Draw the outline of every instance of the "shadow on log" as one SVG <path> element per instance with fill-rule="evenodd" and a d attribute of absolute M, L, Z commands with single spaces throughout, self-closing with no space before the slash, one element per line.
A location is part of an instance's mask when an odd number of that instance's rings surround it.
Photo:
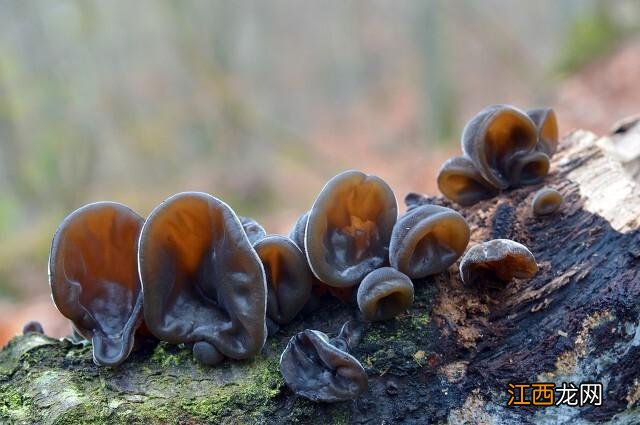
<path fill-rule="evenodd" d="M 251 361 L 227 361 L 214 369 L 194 363 L 189 349 L 162 344 L 143 347 L 118 369 L 98 368 L 92 363 L 90 347 L 76 346 L 37 334 L 16 337 L 0 353 L 0 423 L 274 423 L 550 423 L 591 422 L 640 423 L 640 370 L 640 190 L 622 165 L 601 148 L 593 135 L 579 130 L 566 138 L 555 156 L 545 184 L 561 191 L 566 201 L 560 212 L 538 219 L 531 214 L 531 199 L 540 185 L 508 191 L 495 198 L 460 210 L 472 229 L 471 244 L 495 238 L 510 238 L 525 244 L 534 253 L 541 270 L 533 280 L 514 282 L 502 291 L 462 287 L 456 265 L 438 276 L 416 282 L 415 302 L 411 310 L 394 320 L 370 325 L 352 354 L 361 361 L 369 376 L 369 389 L 359 400 L 334 404 L 315 404 L 293 395 L 283 383 L 278 370 L 278 357 L 291 335 L 309 327 L 334 335 L 344 322 L 355 317 L 357 306 L 331 303 L 307 318 L 300 318 L 268 339 L 262 354 Z M 524 382 L 580 383 L 602 381 L 604 388 L 602 407 L 507 407 L 507 384 Z M 444 199 L 411 194 L 406 198 L 409 204 L 434 203 L 453 207 Z"/>

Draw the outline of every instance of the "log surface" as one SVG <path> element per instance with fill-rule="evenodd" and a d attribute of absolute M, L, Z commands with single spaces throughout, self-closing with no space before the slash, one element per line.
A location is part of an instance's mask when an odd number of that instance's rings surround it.
<path fill-rule="evenodd" d="M 552 162 L 551 172 L 545 183 L 563 193 L 566 203 L 559 213 L 538 219 L 531 214 L 531 199 L 540 185 L 508 191 L 491 200 L 460 210 L 472 228 L 471 244 L 497 238 L 511 238 L 530 247 L 541 269 L 531 281 L 514 281 L 502 291 L 462 287 L 456 264 L 443 274 L 416 282 L 416 300 L 411 310 L 394 320 L 369 325 L 352 354 L 362 362 L 370 378 L 369 390 L 358 400 L 328 405 L 312 403 L 292 394 L 279 376 L 278 357 L 291 335 L 308 327 L 335 335 L 344 322 L 356 317 L 356 306 L 330 302 L 312 315 L 298 319 L 268 339 L 262 354 L 251 361 L 227 361 L 215 368 L 196 365 L 188 348 L 163 344 L 141 347 L 118 369 L 99 368 L 91 361 L 91 348 L 34 334 L 14 338 L 0 353 L 0 423 L 274 423 L 576 423 L 640 423 L 640 190 L 633 178 L 633 161 L 622 162 L 610 151 L 611 138 L 597 140 L 593 134 L 578 130 L 565 138 Z M 507 407 L 507 384 L 525 382 L 579 383 L 589 381 L 604 383 L 603 405 L 599 407 Z M 411 195 L 406 199 L 409 204 L 432 203 L 458 208 L 442 198 Z"/>

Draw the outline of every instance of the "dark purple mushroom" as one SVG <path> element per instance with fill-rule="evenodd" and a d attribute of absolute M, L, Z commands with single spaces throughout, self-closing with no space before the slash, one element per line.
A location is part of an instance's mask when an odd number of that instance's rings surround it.
<path fill-rule="evenodd" d="M 332 178 L 323 188 L 309 213 L 305 236 L 305 250 L 311 269 L 317 278 L 328 285 L 336 287 L 351 287 L 360 283 L 366 274 L 386 264 L 388 259 L 388 247 L 392 229 L 397 217 L 397 205 L 395 197 L 389 186 L 379 177 L 368 175 L 358 171 L 346 171 Z"/>
<path fill-rule="evenodd" d="M 365 277 L 358 288 L 357 297 L 357 301 L 359 308 L 362 313 L 364 318 L 369 321 L 378 321 L 387 320 L 397 316 L 411 307 L 414 297 L 414 287 L 409 277 L 393 268 L 389 267 L 385 267 L 373 271 Z"/>
<path fill-rule="evenodd" d="M 523 245 L 510 239 L 496 239 L 473 246 L 464 256 L 460 265 L 460 274 L 464 285 L 485 285 L 491 287 L 501 287 L 514 278 L 522 279 L 531 278 L 537 273 L 538 267 L 533 254 Z"/>
<path fill-rule="evenodd" d="M 59 311 L 72 322 L 78 333 L 92 342 L 94 362 L 99 365 L 116 366 L 126 359 L 133 348 L 135 332 L 142 322 L 142 291 L 137 269 L 137 243 L 144 219 L 124 205 L 110 202 L 97 202 L 78 209 L 63 220 L 53 238 L 49 262 L 49 279 L 54 302 Z"/>
<path fill-rule="evenodd" d="M 347 345 L 340 340 L 340 348 L 333 345 L 327 335 L 315 330 L 304 330 L 291 338 L 280 358 L 280 369 L 285 382 L 294 393 L 313 401 L 326 402 L 336 402 L 354 399 L 368 389 L 368 379 L 364 369 L 358 360 L 342 349 Z"/>
<path fill-rule="evenodd" d="M 260 259 L 252 246 L 237 216 L 228 205 L 208 194 L 196 192 L 186 192 L 174 195 L 154 209 L 145 223 L 140 237 L 139 250 L 139 268 L 144 294 L 144 314 L 148 328 L 158 339 L 176 344 L 192 342 L 194 357 L 203 364 L 216 364 L 226 357 L 234 359 L 247 359 L 260 352 L 267 335 L 265 320 L 267 295 L 265 274 Z"/>
<path fill-rule="evenodd" d="M 439 273 L 445 270 L 457 260 L 464 252 L 469 242 L 470 232 L 467 222 L 461 215 L 452 209 L 435 205 L 424 205 L 413 209 L 400 218 L 394 227 L 389 250 L 390 261 L 392 266 L 409 277 L 415 279 Z"/>
<path fill-rule="evenodd" d="M 265 270 L 268 290 L 267 299 L 267 315 L 270 319 L 279 324 L 287 324 L 299 313 L 309 299 L 314 278 L 310 270 L 305 256 L 292 240 L 283 236 L 274 235 L 263 238 L 255 244 L 254 248 L 261 260 Z"/>
<path fill-rule="evenodd" d="M 37 321 L 30 321 L 24 325 L 23 330 L 23 334 L 32 333 L 44 334 L 44 331 L 42 325 Z"/>

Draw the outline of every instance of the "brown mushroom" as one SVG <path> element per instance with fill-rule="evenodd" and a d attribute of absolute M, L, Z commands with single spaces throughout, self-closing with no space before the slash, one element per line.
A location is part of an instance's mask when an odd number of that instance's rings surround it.
<path fill-rule="evenodd" d="M 551 188 L 545 187 L 536 192 L 532 201 L 532 210 L 534 215 L 537 216 L 548 215 L 553 213 L 560 209 L 564 201 L 563 196 L 556 190 Z"/>
<path fill-rule="evenodd" d="M 496 239 L 473 246 L 464 256 L 460 265 L 460 273 L 462 281 L 466 285 L 480 284 L 492 287 L 500 287 L 514 278 L 522 279 L 531 278 L 537 273 L 538 267 L 533 254 L 523 245 L 512 240 L 504 239 Z"/>
<path fill-rule="evenodd" d="M 333 345 L 326 334 L 319 331 L 306 329 L 291 338 L 280 358 L 280 369 L 285 382 L 294 393 L 313 401 L 326 402 L 336 402 L 355 399 L 368 388 L 368 379 L 365 371 L 360 362 L 341 348 L 345 348 L 341 340 L 338 347 Z"/>
<path fill-rule="evenodd" d="M 127 358 L 133 347 L 135 332 L 142 322 L 142 291 L 137 269 L 137 243 L 144 219 L 124 205 L 110 202 L 97 202 L 80 208 L 65 218 L 54 235 L 49 261 L 49 279 L 54 302 L 59 311 L 72 322 L 75 329 L 85 338 L 92 341 L 94 362 L 99 365 L 116 366 Z"/>
<path fill-rule="evenodd" d="M 272 235 L 263 238 L 255 244 L 254 248 L 261 260 L 265 270 L 267 283 L 267 315 L 270 319 L 279 324 L 287 324 L 298 314 L 310 297 L 312 285 L 314 277 L 310 270 L 305 256 L 292 240 L 284 236 Z"/>
<path fill-rule="evenodd" d="M 548 173 L 550 165 L 549 158 L 544 152 L 533 151 L 526 154 L 520 154 L 515 156 L 509 163 L 508 169 L 509 179 L 512 187 L 537 184 L 543 181 Z"/>
<path fill-rule="evenodd" d="M 139 241 L 139 268 L 144 294 L 144 313 L 147 326 L 158 339 L 172 343 L 192 343 L 195 358 L 203 364 L 216 364 L 224 358 L 243 359 L 254 356 L 261 350 L 267 335 L 265 320 L 267 293 L 264 269 L 237 216 L 228 205 L 208 194 L 196 192 L 186 192 L 173 195 L 153 210 L 144 225 Z"/>
<path fill-rule="evenodd" d="M 510 105 L 494 105 L 484 109 L 468 122 L 463 131 L 462 138 L 462 146 L 463 152 L 471 161 L 480 174 L 493 186 L 500 189 L 505 189 L 510 186 L 518 184 L 518 181 L 513 181 L 509 169 L 514 159 L 529 153 L 536 148 L 537 138 L 537 132 L 534 122 L 528 117 L 526 113 Z"/>
<path fill-rule="evenodd" d="M 537 145 L 537 149 L 551 158 L 556 151 L 559 139 L 559 135 L 557 119 L 554 110 L 551 108 L 540 108 L 527 111 L 527 113 L 536 125 L 538 136 Z"/>
<path fill-rule="evenodd" d="M 389 250 L 389 257 L 392 266 L 409 277 L 415 279 L 442 272 L 452 264 L 464 253 L 470 238 L 470 231 L 466 220 L 458 213 L 450 208 L 434 205 L 424 205 L 413 209 L 400 218 L 394 227 Z"/>
<path fill-rule="evenodd" d="M 359 308 L 362 313 L 364 318 L 369 321 L 380 321 L 390 319 L 405 311 L 412 305 L 414 296 L 414 289 L 413 284 L 409 277 L 393 268 L 389 267 L 385 267 L 373 271 L 366 276 L 358 287 L 357 297 L 357 301 Z"/>
<path fill-rule="evenodd" d="M 471 160 L 463 156 L 454 157 L 445 162 L 438 173 L 437 180 L 438 187 L 443 195 L 463 206 L 470 206 L 482 200 L 495 197 L 499 192 L 498 188 L 491 185 L 478 171 L 473 164 Z"/>
<path fill-rule="evenodd" d="M 251 244 L 254 244 L 258 241 L 266 236 L 266 232 L 264 228 L 254 219 L 249 217 L 244 217 L 240 216 L 239 219 L 246 234 Z"/>
<path fill-rule="evenodd" d="M 388 247 L 392 229 L 397 217 L 397 205 L 395 197 L 389 186 L 381 178 L 356 171 L 346 171 L 334 177 L 327 183 L 318 196 L 309 214 L 305 236 L 305 249 L 310 267 L 317 278 L 328 285 L 336 287 L 350 287 L 356 285 L 371 271 L 384 265 L 388 258 Z"/>

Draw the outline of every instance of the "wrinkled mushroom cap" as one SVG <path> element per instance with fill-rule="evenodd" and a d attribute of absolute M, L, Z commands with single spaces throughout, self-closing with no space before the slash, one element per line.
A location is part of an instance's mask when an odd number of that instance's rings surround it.
<path fill-rule="evenodd" d="M 358 288 L 357 297 L 357 301 L 359 308 L 362 313 L 364 318 L 369 321 L 378 321 L 390 319 L 405 311 L 412 305 L 414 296 L 414 287 L 409 277 L 393 268 L 389 267 L 385 267 L 373 271 L 366 276 Z"/>
<path fill-rule="evenodd" d="M 538 216 L 551 214 L 560 209 L 564 201 L 563 196 L 556 190 L 551 188 L 545 187 L 536 192 L 532 201 L 532 208 L 534 215 Z"/>
<path fill-rule="evenodd" d="M 537 139 L 537 130 L 534 123 L 526 113 L 510 105 L 494 105 L 484 109 L 468 122 L 463 131 L 462 138 L 462 148 L 464 153 L 471 161 L 480 174 L 492 185 L 497 188 L 504 189 L 517 183 L 511 180 L 509 168 L 514 158 L 529 153 L 536 147 Z"/>
<path fill-rule="evenodd" d="M 556 115 L 552 108 L 540 108 L 527 111 L 528 116 L 532 119 L 536 126 L 538 133 L 537 149 L 550 157 L 556 152 L 559 139 L 559 133 Z"/>
<path fill-rule="evenodd" d="M 111 202 L 97 202 L 80 208 L 65 218 L 54 235 L 49 260 L 49 279 L 54 303 L 60 312 L 72 322 L 75 329 L 85 338 L 92 341 L 94 362 L 99 365 L 116 366 L 127 358 L 133 347 L 135 331 L 142 322 L 142 292 L 137 270 L 137 241 L 144 221 L 142 217 L 123 205 Z"/>
<path fill-rule="evenodd" d="M 299 313 L 309 299 L 314 278 L 310 270 L 305 256 L 292 240 L 283 236 L 272 235 L 267 236 L 256 243 L 254 247 L 263 264 L 265 270 L 268 290 L 267 299 L 267 316 L 279 324 L 287 324 Z"/>
<path fill-rule="evenodd" d="M 537 273 L 538 267 L 533 254 L 523 245 L 512 240 L 504 239 L 496 239 L 473 246 L 464 256 L 460 265 L 460 273 L 464 285 L 485 284 L 492 286 L 497 283 L 496 281 L 507 282 L 514 278 L 522 279 L 531 278 Z"/>
<path fill-rule="evenodd" d="M 153 210 L 144 225 L 139 241 L 139 269 L 144 292 L 144 313 L 147 326 L 157 338 L 172 343 L 194 343 L 193 351 L 196 359 L 205 364 L 215 364 L 225 357 L 240 359 L 252 357 L 260 351 L 266 339 L 266 283 L 264 269 L 238 218 L 228 205 L 207 193 L 185 192 L 170 197 Z"/>
<path fill-rule="evenodd" d="M 389 241 L 392 229 L 397 217 L 397 205 L 395 197 L 389 186 L 381 178 L 356 171 L 346 171 L 332 178 L 324 187 L 318 196 L 309 214 L 305 235 L 305 249 L 310 267 L 317 278 L 328 285 L 338 287 L 348 287 L 356 285 L 371 271 L 382 266 L 387 262 Z"/>
<path fill-rule="evenodd" d="M 368 388 L 368 379 L 364 369 L 357 359 L 339 348 L 331 344 L 327 335 L 315 330 L 305 330 L 292 337 L 280 358 L 280 369 L 285 382 L 294 393 L 314 401 L 329 402 L 337 402 L 356 398 Z"/>
<path fill-rule="evenodd" d="M 492 198 L 498 194 L 499 190 L 482 177 L 482 176 L 474 166 L 471 160 L 463 156 L 451 158 L 444 163 L 439 171 L 437 178 L 438 187 L 443 195 L 463 206 L 470 206 L 482 200 Z"/>
<path fill-rule="evenodd" d="M 247 236 L 251 244 L 254 244 L 258 241 L 266 236 L 266 232 L 264 228 L 254 219 L 249 217 L 239 217 L 240 221 Z"/>
<path fill-rule="evenodd" d="M 394 227 L 389 250 L 390 261 L 392 266 L 409 277 L 415 279 L 442 272 L 452 264 L 464 253 L 470 238 L 470 231 L 466 220 L 458 213 L 450 208 L 434 205 L 424 205 L 413 209 L 400 218 Z"/>

